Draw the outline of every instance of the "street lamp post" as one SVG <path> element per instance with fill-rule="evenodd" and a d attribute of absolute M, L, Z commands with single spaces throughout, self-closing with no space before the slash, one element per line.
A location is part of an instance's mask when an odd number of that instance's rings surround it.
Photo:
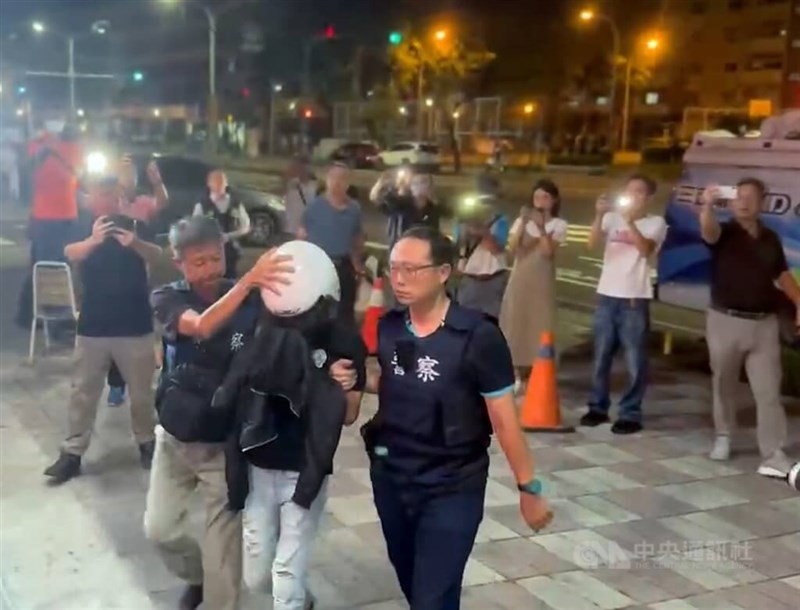
<path fill-rule="evenodd" d="M 613 56 L 611 64 L 611 83 L 609 97 L 609 132 L 613 149 L 616 138 L 615 104 L 617 84 L 617 72 L 616 65 L 617 59 L 621 54 L 621 37 L 619 29 L 615 21 L 609 16 L 589 10 L 584 10 L 579 14 L 582 21 L 589 22 L 596 19 L 606 22 L 611 28 L 613 39 Z"/>
<path fill-rule="evenodd" d="M 622 123 L 621 146 L 622 151 L 627 151 L 628 141 L 629 120 L 630 110 L 630 93 L 631 87 L 632 65 L 633 63 L 632 58 L 628 58 L 626 62 L 626 72 L 624 96 L 623 113 Z"/>
<path fill-rule="evenodd" d="M 77 115 L 76 88 L 76 78 L 93 78 L 110 79 L 115 77 L 111 74 L 78 74 L 75 69 L 74 54 L 75 56 L 75 34 L 66 35 L 68 59 L 67 74 L 62 73 L 42 71 L 29 71 L 25 73 L 30 76 L 66 77 L 68 79 L 69 93 L 69 115 L 71 120 L 75 119 Z M 107 33 L 108 25 L 108 21 L 97 21 L 92 24 L 92 32 L 98 34 L 103 35 Z M 48 31 L 42 22 L 35 21 L 32 25 L 32 29 L 37 34 L 42 34 Z"/>
<path fill-rule="evenodd" d="M 283 87 L 281 83 L 276 83 L 271 86 L 270 107 L 269 129 L 268 144 L 269 155 L 274 155 L 275 132 L 276 124 L 276 105 L 278 94 L 282 91 Z"/>
<path fill-rule="evenodd" d="M 632 79 L 634 53 L 631 53 L 626 62 L 626 71 L 622 130 L 621 147 L 623 151 L 627 151 L 630 116 L 631 83 Z M 649 51 L 654 51 L 658 49 L 660 45 L 659 39 L 650 37 L 646 42 L 646 49 Z"/>
<path fill-rule="evenodd" d="M 209 81 L 208 120 L 208 148 L 210 153 L 214 154 L 217 152 L 218 126 L 218 107 L 216 95 L 216 33 L 217 29 L 215 13 L 208 7 L 203 5 L 202 10 L 206 17 L 208 24 L 208 75 Z"/>
<path fill-rule="evenodd" d="M 201 9 L 205 16 L 208 24 L 208 67 L 209 89 L 208 110 L 207 114 L 208 130 L 207 148 L 210 153 L 216 153 L 217 149 L 218 109 L 216 94 L 216 43 L 217 21 L 216 15 L 208 5 L 197 6 L 194 2 L 189 2 L 189 5 Z M 175 0 L 161 0 L 168 3 L 175 3 Z"/>

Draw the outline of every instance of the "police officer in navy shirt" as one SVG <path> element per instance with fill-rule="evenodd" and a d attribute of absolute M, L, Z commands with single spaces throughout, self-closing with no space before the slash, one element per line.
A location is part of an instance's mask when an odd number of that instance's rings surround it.
<path fill-rule="evenodd" d="M 187 584 L 178 603 L 179 610 L 194 610 L 202 603 L 217 610 L 234 610 L 238 608 L 242 570 L 242 527 L 240 514 L 227 507 L 228 491 L 225 472 L 225 441 L 232 426 L 230 419 L 210 406 L 213 394 L 227 371 L 233 357 L 251 337 L 261 310 L 258 288 L 278 292 L 289 283 L 292 270 L 290 257 L 281 257 L 270 251 L 261 256 L 257 263 L 236 282 L 224 278 L 225 262 L 223 233 L 215 219 L 201 216 L 179 221 L 170 231 L 170 244 L 175 263 L 183 276 L 181 280 L 155 290 L 151 297 L 154 315 L 164 328 L 165 364 L 157 401 L 160 424 L 156 429 L 156 443 L 144 518 L 145 535 L 154 543 L 169 570 Z M 189 522 L 190 509 L 196 491 L 202 495 L 206 518 L 205 531 L 200 544 L 194 539 Z"/>
<path fill-rule="evenodd" d="M 489 464 L 488 449 L 493 429 L 508 460 L 519 487 L 521 516 L 536 532 L 547 525 L 553 516 L 541 495 L 541 483 L 535 478 L 532 459 L 524 436 L 518 424 L 513 396 L 514 371 L 507 344 L 495 321 L 480 312 L 460 306 L 449 298 L 444 287 L 451 273 L 454 249 L 449 239 L 425 226 L 407 230 L 391 251 L 390 262 L 391 283 L 398 302 L 407 307 L 389 311 L 379 323 L 379 375 L 368 379 L 367 389 L 379 395 L 379 412 L 362 430 L 371 465 L 373 493 L 391 561 L 411 610 L 459 610 L 463 573 L 483 515 Z"/>

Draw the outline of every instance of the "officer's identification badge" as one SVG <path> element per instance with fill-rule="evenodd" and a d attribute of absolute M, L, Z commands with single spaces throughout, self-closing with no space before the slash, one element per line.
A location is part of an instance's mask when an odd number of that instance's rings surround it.
<path fill-rule="evenodd" d="M 321 349 L 313 350 L 312 357 L 314 364 L 317 368 L 322 368 L 327 361 L 328 360 L 328 356 L 325 350 Z"/>

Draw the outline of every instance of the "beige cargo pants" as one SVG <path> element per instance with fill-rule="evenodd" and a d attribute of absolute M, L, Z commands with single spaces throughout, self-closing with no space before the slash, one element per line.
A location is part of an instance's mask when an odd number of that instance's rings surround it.
<path fill-rule="evenodd" d="M 787 417 L 781 401 L 780 390 L 782 376 L 778 318 L 774 315 L 758 320 L 738 318 L 710 309 L 707 314 L 706 336 L 713 375 L 713 416 L 717 435 L 729 436 L 736 431 L 736 407 L 741 368 L 744 364 L 750 386 L 755 399 L 757 411 L 757 436 L 760 453 L 763 458 L 770 458 L 775 452 L 784 448 L 787 436 Z"/>
<path fill-rule="evenodd" d="M 215 610 L 235 610 L 238 606 L 242 576 L 242 514 L 227 509 L 227 486 L 225 478 L 225 462 L 223 445 L 204 443 L 182 443 L 158 426 L 156 430 L 156 444 L 144 519 L 144 527 L 147 538 L 155 543 L 168 570 L 188 584 L 203 586 L 203 607 Z M 192 537 L 189 514 L 193 495 L 197 491 L 201 493 L 205 514 L 205 529 L 201 544 Z"/>
<path fill-rule="evenodd" d="M 68 435 L 61 449 L 66 453 L 82 456 L 87 451 L 97 415 L 98 405 L 112 361 L 116 363 L 124 380 L 129 387 L 132 428 L 136 443 L 141 444 L 153 441 L 157 419 L 154 404 L 153 380 L 155 371 L 154 337 L 153 333 L 138 337 L 96 337 L 78 336 L 76 343 L 76 368 L 71 399 L 68 408 Z"/>

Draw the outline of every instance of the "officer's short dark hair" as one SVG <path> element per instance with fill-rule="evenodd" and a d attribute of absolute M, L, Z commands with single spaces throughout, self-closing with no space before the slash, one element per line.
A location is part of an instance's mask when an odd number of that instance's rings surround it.
<path fill-rule="evenodd" d="M 626 184 L 630 184 L 632 182 L 637 181 L 641 182 L 646 186 L 647 194 L 651 196 L 655 195 L 657 191 L 657 184 L 655 180 L 648 175 L 641 173 L 634 173 L 627 178 Z"/>
<path fill-rule="evenodd" d="M 737 188 L 744 186 L 749 186 L 754 188 L 758 193 L 760 198 L 763 199 L 766 194 L 767 190 L 766 184 L 761 180 L 757 178 L 753 177 L 744 177 L 736 183 Z"/>
<path fill-rule="evenodd" d="M 430 247 L 430 256 L 432 264 L 437 266 L 448 265 L 452 266 L 455 259 L 455 248 L 451 240 L 445 235 L 439 231 L 430 227 L 424 226 L 416 226 L 407 230 L 402 234 L 400 239 L 408 238 L 415 239 L 427 242 Z"/>
<path fill-rule="evenodd" d="M 223 231 L 216 219 L 208 216 L 192 216 L 178 221 L 170 227 L 169 238 L 169 243 L 176 257 L 180 258 L 186 249 L 194 247 L 212 244 L 221 244 L 224 239 Z"/>

